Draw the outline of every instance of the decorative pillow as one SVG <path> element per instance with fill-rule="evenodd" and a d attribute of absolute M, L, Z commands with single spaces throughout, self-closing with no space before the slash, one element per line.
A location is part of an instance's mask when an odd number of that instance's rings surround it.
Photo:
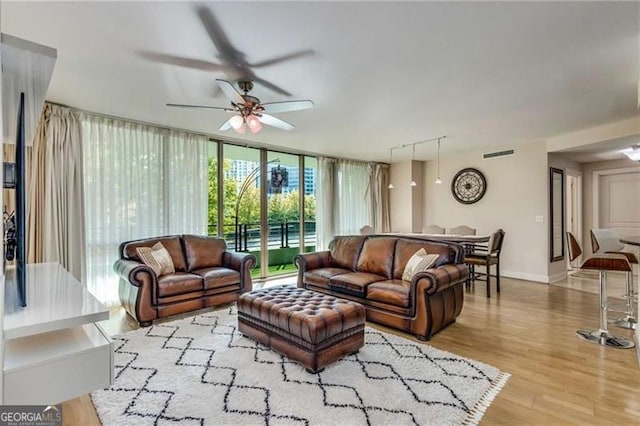
<path fill-rule="evenodd" d="M 434 266 L 439 258 L 439 254 L 428 254 L 424 248 L 421 248 L 409 259 L 403 272 L 402 279 L 406 281 L 411 281 L 416 273 L 424 271 Z"/>
<path fill-rule="evenodd" d="M 155 273 L 157 277 L 167 274 L 175 272 L 174 264 L 170 255 L 166 248 L 159 242 L 152 247 L 139 247 L 135 250 L 143 263 L 151 268 Z"/>

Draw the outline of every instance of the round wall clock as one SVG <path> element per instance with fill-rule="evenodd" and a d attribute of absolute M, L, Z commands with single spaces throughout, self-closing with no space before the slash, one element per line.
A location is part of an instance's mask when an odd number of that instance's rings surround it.
<path fill-rule="evenodd" d="M 485 177 L 480 171 L 474 168 L 466 168 L 459 171 L 453 178 L 451 186 L 451 190 L 454 197 L 458 202 L 465 204 L 472 204 L 480 200 L 485 194 L 487 186 Z"/>

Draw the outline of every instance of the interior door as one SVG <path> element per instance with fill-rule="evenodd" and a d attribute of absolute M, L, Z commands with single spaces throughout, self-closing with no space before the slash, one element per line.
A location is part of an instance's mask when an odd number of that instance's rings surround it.
<path fill-rule="evenodd" d="M 581 221 L 582 213 L 582 208 L 581 185 L 582 177 L 578 175 L 574 175 L 567 171 L 566 182 L 566 198 L 565 202 L 566 208 L 566 230 L 572 233 L 582 247 L 582 225 Z M 581 256 L 573 262 L 578 266 L 581 262 Z"/>
<path fill-rule="evenodd" d="M 629 172 L 623 173 L 599 176 L 599 227 L 604 228 L 613 228 L 620 236 L 629 235 L 640 235 L 640 172 Z"/>

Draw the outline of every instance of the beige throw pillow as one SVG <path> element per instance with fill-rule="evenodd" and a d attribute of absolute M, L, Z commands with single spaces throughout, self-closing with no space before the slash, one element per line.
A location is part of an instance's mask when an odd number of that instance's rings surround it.
<path fill-rule="evenodd" d="M 424 248 L 421 248 L 409 259 L 403 272 L 402 279 L 407 281 L 411 281 L 416 273 L 426 270 L 434 266 L 440 256 L 437 254 L 428 254 Z"/>
<path fill-rule="evenodd" d="M 148 266 L 155 272 L 157 277 L 167 274 L 175 272 L 173 261 L 169 253 L 163 245 L 159 242 L 152 247 L 140 247 L 135 250 L 144 264 Z"/>

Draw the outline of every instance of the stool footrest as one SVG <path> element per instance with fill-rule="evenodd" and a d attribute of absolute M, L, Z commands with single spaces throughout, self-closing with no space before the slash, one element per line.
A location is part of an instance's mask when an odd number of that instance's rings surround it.
<path fill-rule="evenodd" d="M 619 319 L 609 319 L 608 322 L 613 325 L 622 328 L 628 329 L 635 330 L 637 326 L 637 322 L 635 318 L 628 315 L 624 317 Z"/>
<path fill-rule="evenodd" d="M 634 348 L 636 344 L 631 340 L 626 338 L 614 336 L 603 330 L 579 330 L 575 333 L 578 337 L 586 341 L 593 343 L 620 349 L 627 349 Z"/>

